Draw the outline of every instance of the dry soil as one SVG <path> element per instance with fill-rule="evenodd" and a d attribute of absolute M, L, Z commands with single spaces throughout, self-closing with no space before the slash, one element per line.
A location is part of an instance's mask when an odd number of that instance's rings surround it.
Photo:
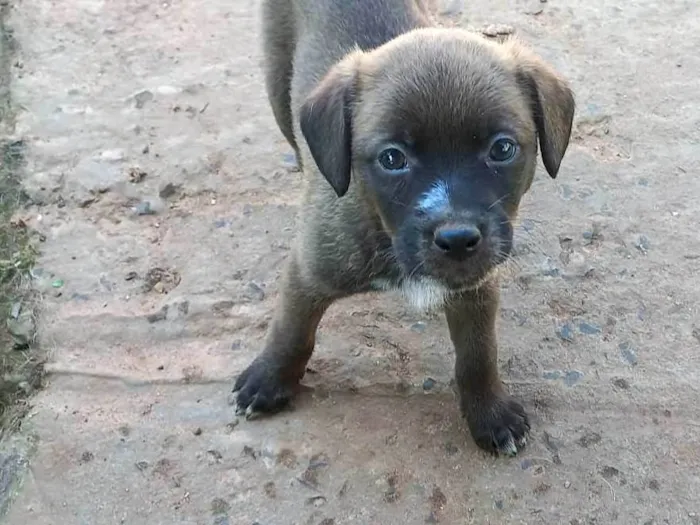
<path fill-rule="evenodd" d="M 461 421 L 451 385 L 453 357 L 443 319 L 415 316 L 394 296 L 362 296 L 335 305 L 321 324 L 316 353 L 294 411 L 254 422 L 239 421 L 226 401 L 233 379 L 258 351 L 276 299 L 277 281 L 292 239 L 302 183 L 267 104 L 260 75 L 257 2 L 198 0 L 11 0 L 7 22 L 16 42 L 12 87 L 18 114 L 12 138 L 26 144 L 24 187 L 33 204 L 20 215 L 46 238 L 33 280 L 43 296 L 38 341 L 49 354 L 47 387 L 37 395 L 22 430 L 6 447 L 3 474 L 21 480 L 5 521 L 13 525 L 88 524 L 316 525 L 367 524 L 700 524 L 700 318 L 700 242 L 696 228 L 700 207 L 700 4 L 695 0 L 478 0 L 446 6 L 450 22 L 473 26 L 508 25 L 572 81 L 578 103 L 574 135 L 559 177 L 552 182 L 541 169 L 524 205 L 513 268 L 505 280 L 499 329 L 503 378 L 532 414 L 533 432 L 529 446 L 517 459 L 490 458 L 476 448 Z"/>

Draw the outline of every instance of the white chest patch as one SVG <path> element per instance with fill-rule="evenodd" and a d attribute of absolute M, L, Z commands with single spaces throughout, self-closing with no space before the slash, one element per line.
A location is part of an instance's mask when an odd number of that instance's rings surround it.
<path fill-rule="evenodd" d="M 450 294 L 449 289 L 435 280 L 428 277 L 424 277 L 419 279 L 413 279 L 405 281 L 399 285 L 384 279 L 378 279 L 372 283 L 377 289 L 388 291 L 398 291 L 411 308 L 419 312 L 423 313 L 437 310 L 443 307 Z"/>

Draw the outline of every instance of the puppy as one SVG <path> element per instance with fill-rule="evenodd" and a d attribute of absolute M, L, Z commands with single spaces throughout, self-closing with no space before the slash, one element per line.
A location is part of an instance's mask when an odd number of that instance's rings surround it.
<path fill-rule="evenodd" d="M 485 450 L 514 456 L 524 444 L 530 427 L 524 408 L 507 393 L 499 378 L 495 327 L 499 298 L 496 269 L 510 256 L 514 221 L 522 195 L 529 189 L 535 172 L 538 147 L 547 173 L 554 179 L 569 143 L 575 104 L 569 85 L 536 55 L 513 39 L 499 44 L 464 30 L 432 27 L 424 6 L 416 0 L 262 0 L 265 84 L 277 124 L 295 151 L 306 185 L 296 241 L 282 279 L 277 307 L 261 353 L 236 380 L 234 390 L 238 413 L 248 416 L 282 410 L 294 395 L 313 351 L 317 326 L 329 305 L 341 298 L 374 290 L 399 289 L 415 307 L 444 309 L 456 357 L 456 380 L 462 412 L 475 442 Z"/>

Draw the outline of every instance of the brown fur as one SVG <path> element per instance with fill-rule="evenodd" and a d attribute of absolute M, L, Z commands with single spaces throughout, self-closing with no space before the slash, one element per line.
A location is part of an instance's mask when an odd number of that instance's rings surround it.
<path fill-rule="evenodd" d="M 373 155 L 387 141 L 404 140 L 419 150 L 441 154 L 421 157 L 420 162 L 461 167 L 457 159 L 476 159 L 494 130 L 507 129 L 519 146 L 516 166 L 493 168 L 495 174 L 507 179 L 507 192 L 496 196 L 497 182 L 476 186 L 476 176 L 457 178 L 455 184 L 472 184 L 458 192 L 464 206 L 446 222 L 464 224 L 478 200 L 500 206 L 507 223 L 516 217 L 521 196 L 529 189 L 535 172 L 538 143 L 547 172 L 555 178 L 569 142 L 575 102 L 567 84 L 534 53 L 513 39 L 499 44 L 463 30 L 433 28 L 424 4 L 411 0 L 264 0 L 262 8 L 266 87 L 276 122 L 295 152 L 307 184 L 296 243 L 281 284 L 279 303 L 262 352 L 238 378 L 234 387 L 240 411 L 250 415 L 282 409 L 291 400 L 313 350 L 316 329 L 328 305 L 344 296 L 371 291 L 377 278 L 400 283 L 410 279 L 401 268 L 402 259 L 415 257 L 433 264 L 429 278 L 466 279 L 449 296 L 444 308 L 456 354 L 456 378 L 463 411 L 475 440 L 483 449 L 512 454 L 523 444 L 530 424 L 522 407 L 505 392 L 498 375 L 495 324 L 498 307 L 498 286 L 492 275 L 493 257 L 484 255 L 482 266 L 440 259 L 430 251 L 435 247 L 413 232 L 421 223 L 406 211 L 419 193 L 404 195 L 405 202 L 393 207 L 387 195 L 398 195 L 403 183 L 399 178 L 375 178 Z M 501 245 L 508 231 L 487 234 Z M 432 177 L 437 167 L 421 176 Z"/>

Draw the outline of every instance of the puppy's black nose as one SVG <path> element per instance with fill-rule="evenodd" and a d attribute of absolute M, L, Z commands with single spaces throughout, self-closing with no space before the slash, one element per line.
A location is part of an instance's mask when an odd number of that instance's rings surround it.
<path fill-rule="evenodd" d="M 437 229 L 434 235 L 434 244 L 443 252 L 447 255 L 458 257 L 463 257 L 468 255 L 477 249 L 482 239 L 482 234 L 477 225 L 462 225 L 458 226 L 441 227 Z"/>

